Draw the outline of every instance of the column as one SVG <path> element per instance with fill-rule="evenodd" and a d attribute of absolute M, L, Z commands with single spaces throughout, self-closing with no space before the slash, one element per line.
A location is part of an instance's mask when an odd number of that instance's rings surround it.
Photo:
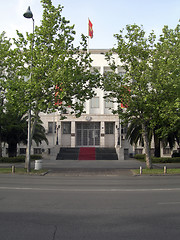
<path fill-rule="evenodd" d="M 76 139 L 75 132 L 75 121 L 71 121 L 71 147 L 75 147 L 76 146 L 75 139 Z"/>
<path fill-rule="evenodd" d="M 100 145 L 101 147 L 105 147 L 105 124 L 102 120 L 100 126 Z"/>

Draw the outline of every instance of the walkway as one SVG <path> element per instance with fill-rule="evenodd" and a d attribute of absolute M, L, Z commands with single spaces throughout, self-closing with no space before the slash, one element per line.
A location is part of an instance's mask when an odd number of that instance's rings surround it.
<path fill-rule="evenodd" d="M 50 160 L 42 160 L 42 166 L 43 168 L 48 170 L 48 175 L 54 174 L 69 175 L 124 175 L 132 175 L 131 169 L 139 169 L 141 165 L 144 168 L 146 168 L 146 164 L 141 162 L 134 159 L 124 160 L 125 161 L 115 160 L 84 160 L 86 161 L 80 160 L 55 160 L 55 158 L 51 158 Z M 154 168 L 161 168 L 165 165 L 169 168 L 180 168 L 180 163 L 178 164 L 154 164 Z M 0 164 L 0 167 L 11 167 L 13 164 L 17 167 L 24 167 L 24 163 L 9 164 L 5 163 L 7 164 Z M 31 163 L 31 168 L 34 169 L 34 163 L 35 162 Z"/>

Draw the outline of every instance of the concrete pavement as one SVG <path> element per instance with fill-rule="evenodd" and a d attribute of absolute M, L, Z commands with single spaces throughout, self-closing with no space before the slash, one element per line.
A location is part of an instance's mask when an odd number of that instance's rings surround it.
<path fill-rule="evenodd" d="M 129 170 L 139 168 L 140 166 L 145 167 L 145 163 L 142 163 L 134 159 L 124 160 L 125 161 L 115 160 L 56 160 L 52 158 L 50 160 L 44 159 L 42 161 L 42 168 L 47 169 L 49 174 L 73 175 L 132 175 L 131 171 Z M 7 164 L 0 164 L 0 167 L 10 167 L 14 164 L 16 168 L 24 167 L 24 163 L 9 164 L 5 163 Z M 31 164 L 31 168 L 34 169 L 35 164 L 33 161 Z"/>
<path fill-rule="evenodd" d="M 70 174 L 77 175 L 128 175 L 132 175 L 130 169 L 138 168 L 143 165 L 144 168 L 145 166 L 144 162 L 143 164 L 138 161 L 134 160 L 118 161 L 120 160 L 57 160 L 53 161 L 43 160 L 43 168 L 49 169 L 48 174 L 55 174 L 72 175 Z"/>
<path fill-rule="evenodd" d="M 50 160 L 44 159 L 42 161 L 42 168 L 47 169 L 48 173 L 48 174 L 77 175 L 132 175 L 131 171 L 129 170 L 134 169 L 139 169 L 141 165 L 143 167 L 141 168 L 146 168 L 146 164 L 142 162 L 132 159 L 122 161 L 118 160 L 56 160 L 52 158 Z M 154 168 L 162 168 L 166 165 L 168 169 L 169 168 L 180 168 L 180 162 L 179 164 L 153 164 Z M 1 164 L 0 163 L 0 167 L 10 167 L 13 165 L 17 168 L 24 167 L 24 163 L 18 163 L 14 164 Z M 33 161 L 31 164 L 31 168 L 34 169 L 35 164 Z"/>
<path fill-rule="evenodd" d="M 134 159 L 130 159 L 132 160 L 126 160 L 122 161 L 118 160 L 43 160 L 43 167 L 48 168 L 92 168 L 90 169 L 96 168 L 100 168 L 105 169 L 103 168 L 108 168 L 112 169 L 117 168 L 127 169 L 138 168 L 141 166 L 145 166 L 145 163 L 142 163 Z"/>

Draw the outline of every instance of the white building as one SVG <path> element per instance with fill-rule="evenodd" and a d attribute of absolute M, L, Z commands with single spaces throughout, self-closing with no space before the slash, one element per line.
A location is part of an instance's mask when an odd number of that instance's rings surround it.
<path fill-rule="evenodd" d="M 96 89 L 96 96 L 90 100 L 86 101 L 84 106 L 85 112 L 81 117 L 77 118 L 75 116 L 66 114 L 66 119 L 62 121 L 60 119 L 60 114 L 56 113 L 48 114 L 41 114 L 41 118 L 44 124 L 49 142 L 48 148 L 51 149 L 56 145 L 60 147 L 73 148 L 85 147 L 108 148 L 112 148 L 116 149 L 118 154 L 121 152 L 121 159 L 127 158 L 131 152 L 133 155 L 133 147 L 128 144 L 127 141 L 121 139 L 125 139 L 124 134 L 121 134 L 121 128 L 120 121 L 118 115 L 114 115 L 110 109 L 117 108 L 117 104 L 108 101 L 104 99 L 104 92 L 100 89 Z M 110 70 L 108 63 L 105 59 L 105 54 L 108 50 L 90 50 L 91 54 L 91 58 L 93 59 L 92 67 L 98 69 L 101 74 Z M 122 73 L 124 69 L 118 69 L 119 72 Z M 44 149 L 48 147 L 43 146 Z"/>
<path fill-rule="evenodd" d="M 33 141 L 31 153 L 34 154 L 38 154 L 44 152 L 47 158 L 52 154 L 56 157 L 60 149 L 65 148 L 71 152 L 72 149 L 78 149 L 81 147 L 91 147 L 105 150 L 103 148 L 116 150 L 119 160 L 127 159 L 135 154 L 144 153 L 144 149 L 140 146 L 131 146 L 125 138 L 126 128 L 122 127 L 119 117 L 113 114 L 110 109 L 116 109 L 118 104 L 109 102 L 104 99 L 104 92 L 100 89 L 96 89 L 96 96 L 85 103 L 85 113 L 81 115 L 81 117 L 77 118 L 67 112 L 65 120 L 60 120 L 60 112 L 48 114 L 41 113 L 40 116 L 46 130 L 47 137 L 49 141 L 49 146 L 42 142 L 42 145 L 37 147 Z M 103 74 L 111 70 L 105 58 L 105 54 L 108 50 L 98 49 L 100 50 L 90 50 L 92 60 L 93 58 L 92 66 L 98 69 L 102 75 Z M 172 152 L 169 148 L 162 149 L 161 156 L 171 156 Z M 26 148 L 22 145 L 18 145 L 18 154 L 25 154 Z M 118 68 L 116 73 L 123 74 L 124 70 L 122 68 Z M 118 65 L 120 65 L 118 57 L 114 55 L 115 60 Z M 152 144 L 152 152 L 153 150 L 153 142 Z M 102 158 L 107 156 L 104 155 Z"/>

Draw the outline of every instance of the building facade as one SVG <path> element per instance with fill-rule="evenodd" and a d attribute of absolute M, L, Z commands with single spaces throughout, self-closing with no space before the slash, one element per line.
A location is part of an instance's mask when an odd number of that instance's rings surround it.
<path fill-rule="evenodd" d="M 118 160 L 125 160 L 131 157 L 135 154 L 143 154 L 144 150 L 142 146 L 131 146 L 125 138 L 127 128 L 122 126 L 118 115 L 112 114 L 112 109 L 118 108 L 117 104 L 106 100 L 104 97 L 104 92 L 100 89 L 96 89 L 96 96 L 85 103 L 84 108 L 85 112 L 78 119 L 74 115 L 70 115 L 67 108 L 66 119 L 61 120 L 59 112 L 49 114 L 41 113 L 40 116 L 45 128 L 49 144 L 48 146 L 44 141 L 38 148 L 33 141 L 31 154 L 38 154 L 43 153 L 48 157 L 55 150 L 54 156 L 58 152 L 60 148 L 76 148 L 85 147 L 108 148 L 115 148 L 118 156 Z M 105 57 L 105 53 L 109 50 L 96 49 L 98 50 L 90 50 L 92 60 L 92 67 L 98 69 L 102 75 L 106 72 L 111 70 Z M 171 156 L 172 152 L 169 147 L 165 148 L 161 147 L 161 156 Z M 26 146 L 20 144 L 18 147 L 18 154 L 25 154 Z M 120 67 L 116 70 L 119 75 L 124 75 L 124 70 Z M 117 64 L 121 65 L 116 54 L 114 58 Z M 3 155 L 7 155 L 7 147 L 5 144 Z M 152 142 L 151 150 L 154 151 L 154 146 Z"/>
<path fill-rule="evenodd" d="M 128 142 L 124 145 L 125 137 L 123 133 L 118 115 L 112 114 L 112 109 L 117 109 L 117 104 L 111 102 L 104 99 L 104 91 L 100 89 L 96 89 L 96 96 L 85 103 L 84 106 L 85 113 L 82 114 L 81 117 L 77 118 L 75 116 L 68 114 L 68 108 L 67 110 L 66 119 L 61 121 L 59 113 L 45 114 L 41 114 L 41 118 L 44 124 L 49 142 L 49 149 L 53 148 L 54 145 L 62 147 L 70 148 L 79 147 L 89 147 L 112 148 L 116 148 L 118 155 L 121 148 L 122 150 L 122 139 L 125 149 L 125 153 L 126 154 L 122 153 L 122 159 L 127 158 L 129 154 L 133 155 L 133 147 L 128 144 Z M 106 72 L 111 70 L 105 58 L 105 54 L 108 50 L 104 50 L 90 50 L 93 61 L 92 63 L 92 67 L 98 69 L 102 75 Z M 119 74 L 123 74 L 123 69 L 118 69 Z"/>

